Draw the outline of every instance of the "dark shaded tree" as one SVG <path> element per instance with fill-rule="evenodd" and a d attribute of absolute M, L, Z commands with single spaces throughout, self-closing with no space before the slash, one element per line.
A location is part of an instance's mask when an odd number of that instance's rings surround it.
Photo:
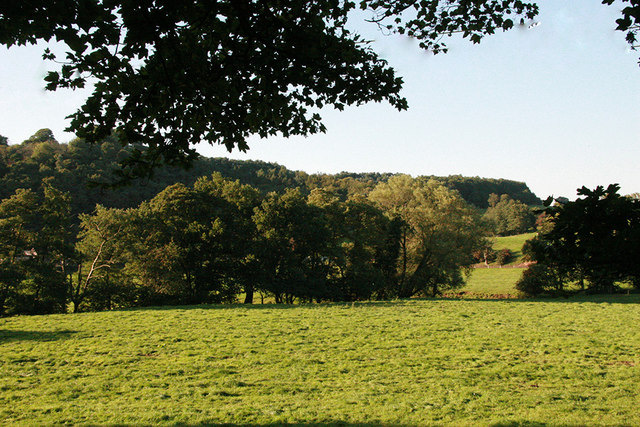
<path fill-rule="evenodd" d="M 513 259 L 513 255 L 510 249 L 506 248 L 501 250 L 497 251 L 496 256 L 496 260 L 497 264 L 501 266 L 509 263 Z"/>
<path fill-rule="evenodd" d="M 62 312 L 66 310 L 68 263 L 73 257 L 73 233 L 71 225 L 69 196 L 53 187 L 46 185 L 41 195 L 30 190 L 19 189 L 10 197 L 0 201 L 0 292 L 3 305 L 0 309 L 0 313 L 9 314 L 36 314 Z"/>
<path fill-rule="evenodd" d="M 134 233 L 140 238 L 139 242 L 131 247 L 133 251 L 128 260 L 128 268 L 131 274 L 140 279 L 146 288 L 162 302 L 171 303 L 191 304 L 215 301 L 222 290 L 222 273 L 219 263 L 227 243 L 226 236 L 225 212 L 230 205 L 222 199 L 212 199 L 181 184 L 171 185 L 148 202 L 144 202 L 137 211 L 137 216 L 134 220 Z M 229 290 L 228 295 L 234 294 L 236 290 Z"/>
<path fill-rule="evenodd" d="M 256 259 L 256 251 L 255 244 L 257 233 L 252 217 L 255 209 L 259 206 L 261 199 L 259 191 L 249 185 L 223 178 L 220 173 L 215 173 L 211 176 L 201 178 L 194 184 L 194 190 L 205 194 L 210 198 L 219 198 L 230 204 L 224 218 L 226 224 L 227 243 L 224 255 L 224 259 L 221 263 L 227 282 L 232 282 L 243 290 L 245 296 L 244 303 L 252 304 L 255 287 L 255 283 L 260 276 L 259 265 Z"/>
<path fill-rule="evenodd" d="M 263 274 L 259 287 L 272 293 L 277 303 L 292 303 L 296 298 L 306 301 L 320 300 L 328 296 L 327 280 L 331 269 L 330 259 L 331 253 L 329 246 L 331 242 L 327 219 L 320 207 L 309 205 L 298 189 L 290 189 L 281 195 L 274 193 L 268 194 L 254 214 L 253 219 L 258 232 L 257 255 Z"/>
<path fill-rule="evenodd" d="M 544 294 L 559 295 L 563 292 L 564 286 L 563 281 L 559 276 L 557 270 L 545 264 L 534 264 L 525 270 L 522 275 L 516 283 L 515 288 L 519 291 L 528 296 L 538 296 Z"/>
<path fill-rule="evenodd" d="M 312 191 L 308 198 L 309 204 L 321 208 L 327 223 L 327 231 L 330 235 L 325 256 L 330 266 L 329 272 L 326 298 L 335 301 L 350 301 L 383 297 L 395 279 L 395 266 L 398 254 L 398 236 L 393 222 L 386 217 L 383 212 L 362 196 L 356 196 L 344 202 L 333 192 L 317 188 Z"/>
<path fill-rule="evenodd" d="M 637 288 L 640 283 L 640 215 L 640 201 L 619 195 L 617 183 L 606 187 L 599 186 L 592 191 L 583 186 L 578 192 L 579 197 L 575 201 L 560 203 L 550 206 L 552 199 L 547 200 L 545 212 L 553 226 L 548 232 L 540 234 L 530 241 L 525 249 L 529 258 L 552 270 L 562 283 L 577 282 L 582 289 L 586 287 L 593 292 L 614 292 L 617 282 L 626 281 L 632 282 Z"/>

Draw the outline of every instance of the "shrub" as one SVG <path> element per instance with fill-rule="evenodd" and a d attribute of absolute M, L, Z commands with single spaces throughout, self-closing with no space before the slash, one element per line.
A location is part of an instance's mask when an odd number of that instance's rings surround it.
<path fill-rule="evenodd" d="M 513 259 L 513 255 L 510 249 L 505 248 L 497 252 L 496 257 L 496 262 L 500 265 L 504 265 L 508 263 Z"/>
<path fill-rule="evenodd" d="M 559 292 L 562 288 L 562 283 L 552 269 L 545 265 L 541 264 L 534 264 L 524 271 L 521 277 L 515 285 L 515 288 L 528 296 L 537 296 L 544 293 L 553 292 Z"/>
<path fill-rule="evenodd" d="M 66 311 L 66 295 L 67 287 L 64 275 L 53 266 L 45 264 L 38 264 L 31 262 L 20 267 L 25 277 L 13 286 L 7 294 L 4 300 L 5 307 L 4 308 L 5 314 L 13 315 L 18 314 L 39 314 L 62 313 Z"/>

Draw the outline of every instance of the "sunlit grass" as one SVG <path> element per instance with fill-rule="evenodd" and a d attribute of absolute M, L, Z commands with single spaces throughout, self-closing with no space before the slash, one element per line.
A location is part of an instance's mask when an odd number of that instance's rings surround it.
<path fill-rule="evenodd" d="M 523 262 L 522 257 L 522 248 L 525 242 L 526 241 L 534 237 L 535 237 L 536 233 L 526 233 L 517 235 L 500 237 L 496 237 L 493 249 L 496 250 L 509 249 L 512 253 L 514 257 L 509 264 L 518 264 Z"/>
<path fill-rule="evenodd" d="M 466 292 L 478 297 L 503 296 L 516 297 L 519 293 L 515 288 L 515 284 L 521 276 L 524 269 L 512 267 L 522 263 L 522 247 L 524 242 L 534 237 L 536 233 L 527 233 L 518 235 L 501 237 L 496 238 L 493 246 L 494 250 L 509 249 L 512 253 L 514 257 L 509 263 L 504 266 L 499 266 L 495 263 L 491 264 L 491 268 L 486 268 L 482 265 L 472 271 L 465 286 L 462 291 Z"/>
<path fill-rule="evenodd" d="M 69 423 L 74 424 L 183 424 L 220 423 L 243 424 L 345 424 L 430 425 L 508 425 L 546 423 L 553 425 L 639 425 L 637 401 L 640 389 L 640 305 L 616 303 L 430 300 L 284 307 L 275 306 L 170 308 L 82 314 L 23 317 L 0 319 L 0 423 L 24 425 Z"/>
<path fill-rule="evenodd" d="M 465 286 L 462 291 L 473 293 L 479 296 L 500 295 L 509 295 L 515 297 L 518 293 L 514 285 L 521 276 L 524 269 L 518 268 L 505 267 L 503 268 L 481 268 L 473 269 L 469 277 Z"/>

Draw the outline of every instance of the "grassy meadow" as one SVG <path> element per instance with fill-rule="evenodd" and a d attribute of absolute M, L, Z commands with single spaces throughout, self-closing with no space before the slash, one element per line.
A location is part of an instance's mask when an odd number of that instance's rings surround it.
<path fill-rule="evenodd" d="M 640 415 L 636 409 L 640 388 L 640 295 L 597 296 L 554 300 L 495 300 L 495 296 L 516 296 L 514 286 L 523 269 L 507 268 L 475 269 L 463 291 L 483 299 L 440 299 L 344 304 L 168 307 L 79 314 L 0 318 L 0 425 L 68 424 L 169 425 L 404 425 L 574 426 L 579 425 L 640 425 Z M 497 239 L 496 248 L 508 247 L 518 255 L 523 242 L 532 236 L 523 235 Z"/>
<path fill-rule="evenodd" d="M 527 233 L 523 234 L 509 236 L 496 237 L 493 249 L 498 251 L 504 249 L 510 249 L 514 257 L 509 264 L 518 264 L 522 263 L 522 248 L 525 242 L 526 241 L 535 237 L 536 233 Z"/>
<path fill-rule="evenodd" d="M 473 269 L 468 279 L 466 285 L 460 290 L 472 296 L 483 298 L 499 295 L 504 296 L 515 297 L 519 294 L 515 288 L 515 284 L 521 276 L 524 269 L 518 268 L 504 267 L 506 268 L 481 268 Z"/>
<path fill-rule="evenodd" d="M 493 246 L 494 250 L 509 249 L 514 256 L 511 262 L 502 267 L 499 266 L 495 263 L 491 264 L 491 268 L 486 268 L 482 265 L 472 271 L 465 286 L 462 291 L 476 297 L 490 297 L 499 295 L 501 296 L 516 297 L 518 293 L 515 288 L 515 284 L 522 275 L 523 269 L 514 267 L 522 263 L 522 247 L 525 241 L 535 237 L 535 232 L 511 236 L 497 237 Z"/>
<path fill-rule="evenodd" d="M 0 425 L 66 424 L 157 424 L 176 425 L 237 424 L 272 425 L 282 424 L 453 425 L 640 425 L 637 401 L 640 391 L 640 307 L 638 295 L 619 297 L 616 302 L 491 300 L 418 300 L 374 303 L 286 306 L 241 306 L 180 307 L 79 314 L 0 318 Z"/>

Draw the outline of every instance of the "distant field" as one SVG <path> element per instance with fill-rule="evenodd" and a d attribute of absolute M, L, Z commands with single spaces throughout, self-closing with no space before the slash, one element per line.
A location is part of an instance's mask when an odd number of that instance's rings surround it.
<path fill-rule="evenodd" d="M 514 258 L 510 264 L 518 264 L 522 262 L 522 247 L 526 240 L 533 238 L 537 233 L 526 233 L 512 236 L 499 237 L 495 238 L 495 243 L 493 246 L 494 250 L 509 249 L 514 254 Z"/>
<path fill-rule="evenodd" d="M 507 267 L 503 268 L 482 268 L 474 269 L 465 286 L 460 291 L 471 292 L 480 296 L 485 296 L 493 294 L 508 295 L 516 296 L 517 292 L 514 286 L 517 281 L 521 276 L 524 269 Z"/>
<path fill-rule="evenodd" d="M 501 268 L 496 264 L 491 264 L 491 268 L 481 268 L 474 269 L 465 286 L 461 291 L 474 293 L 479 296 L 502 295 L 508 295 L 515 296 L 517 292 L 514 287 L 517 280 L 522 276 L 523 268 L 511 268 L 515 265 L 522 264 L 522 247 L 525 241 L 534 237 L 536 233 L 527 233 L 518 235 L 502 237 L 497 237 L 493 246 L 494 250 L 509 249 L 515 255 L 512 261 Z"/>
<path fill-rule="evenodd" d="M 0 425 L 83 424 L 163 424 L 198 425 L 212 423 L 275 425 L 286 423 L 314 424 L 421 425 L 640 425 L 640 413 L 637 408 L 640 385 L 640 307 L 638 295 L 616 297 L 615 302 L 448 300 L 417 300 L 380 303 L 285 306 L 225 306 L 154 309 L 0 319 Z"/>

